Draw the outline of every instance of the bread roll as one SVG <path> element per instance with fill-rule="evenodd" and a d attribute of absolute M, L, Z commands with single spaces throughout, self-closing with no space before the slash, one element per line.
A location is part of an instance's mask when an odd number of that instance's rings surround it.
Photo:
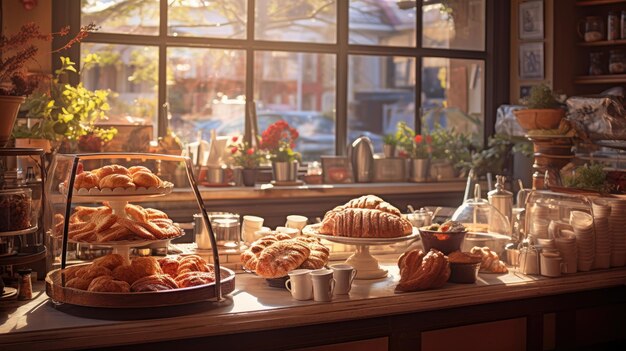
<path fill-rule="evenodd" d="M 263 250 L 258 259 L 256 269 L 256 273 L 260 276 L 267 278 L 274 278 L 286 276 L 288 272 L 299 267 L 308 257 L 310 253 L 310 249 L 302 243 L 296 240 L 284 240 L 274 243 Z"/>

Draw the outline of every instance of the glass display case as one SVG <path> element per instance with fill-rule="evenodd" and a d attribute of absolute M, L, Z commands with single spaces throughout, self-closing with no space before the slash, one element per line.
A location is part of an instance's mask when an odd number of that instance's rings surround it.
<path fill-rule="evenodd" d="M 103 153 L 99 154 L 56 155 L 51 164 L 46 186 L 49 208 L 45 229 L 52 254 L 50 264 L 52 269 L 46 279 L 48 295 L 56 302 L 95 307 L 153 307 L 222 299 L 222 295 L 234 291 L 234 272 L 220 266 L 214 232 L 196 184 L 190 159 L 181 156 L 129 153 Z M 180 256 L 151 256 L 152 250 L 140 250 L 146 248 L 162 247 L 165 254 L 170 241 L 183 235 L 184 231 L 162 210 L 148 206 L 158 207 L 159 199 L 171 195 L 175 186 L 170 180 L 170 169 L 184 168 L 187 172 L 188 184 L 195 196 L 212 249 L 212 265 L 198 255 Z M 68 263 L 74 263 L 85 257 L 80 257 L 83 247 L 106 254 L 90 263 L 82 263 L 69 267 Z"/>

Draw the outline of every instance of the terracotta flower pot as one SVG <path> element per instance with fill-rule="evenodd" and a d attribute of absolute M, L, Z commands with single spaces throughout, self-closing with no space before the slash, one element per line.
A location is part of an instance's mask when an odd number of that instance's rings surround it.
<path fill-rule="evenodd" d="M 4 147 L 9 140 L 11 135 L 14 123 L 21 104 L 25 101 L 25 97 L 19 96 L 0 96 L 0 147 Z"/>
<path fill-rule="evenodd" d="M 514 111 L 517 120 L 521 127 L 526 130 L 543 129 L 557 129 L 561 121 L 565 116 L 565 110 L 561 109 L 525 109 L 523 110 L 518 110 Z"/>

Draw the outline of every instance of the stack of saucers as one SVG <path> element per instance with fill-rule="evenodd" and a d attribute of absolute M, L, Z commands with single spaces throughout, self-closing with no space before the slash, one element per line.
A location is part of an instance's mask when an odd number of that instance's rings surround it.
<path fill-rule="evenodd" d="M 594 269 L 605 269 L 610 267 L 611 247 L 611 236 L 609 223 L 609 219 L 611 212 L 611 205 L 604 199 L 599 198 L 594 200 L 592 204 L 596 238 L 595 241 L 595 256 L 593 266 Z"/>
<path fill-rule="evenodd" d="M 590 214 L 580 211 L 572 211 L 570 214 L 570 223 L 572 226 L 576 237 L 577 255 L 578 260 L 577 265 L 579 271 L 587 271 L 591 270 L 593 263 L 595 254 L 594 241 L 594 235 L 593 218 Z"/>
<path fill-rule="evenodd" d="M 558 235 L 554 239 L 557 250 L 558 250 L 563 258 L 563 273 L 577 273 L 577 254 L 576 237 L 573 231 L 567 230 L 562 230 L 558 232 Z"/>
<path fill-rule="evenodd" d="M 610 201 L 611 209 L 611 213 L 609 218 L 609 222 L 611 237 L 611 267 L 618 267 L 626 265 L 626 200 L 622 199 L 613 199 Z"/>

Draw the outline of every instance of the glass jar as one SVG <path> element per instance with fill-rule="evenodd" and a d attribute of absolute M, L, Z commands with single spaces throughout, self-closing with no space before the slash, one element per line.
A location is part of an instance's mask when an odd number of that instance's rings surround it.
<path fill-rule="evenodd" d="M 612 74 L 621 74 L 626 72 L 626 59 L 623 51 L 619 50 L 610 50 L 609 65 L 609 72 Z"/>
<path fill-rule="evenodd" d="M 15 231 L 23 230 L 31 227 L 31 213 L 32 193 L 31 189 L 25 188 L 0 190 L 0 232 Z"/>
<path fill-rule="evenodd" d="M 601 41 L 604 37 L 604 24 L 602 18 L 598 16 L 589 16 L 582 19 L 579 23 L 578 31 L 582 39 L 586 42 Z M 580 30 L 582 26 L 582 31 Z"/>
<path fill-rule="evenodd" d="M 31 277 L 32 269 L 21 269 L 17 271 L 19 276 L 18 281 L 18 285 L 17 300 L 29 300 L 33 298 L 32 291 L 32 286 Z"/>
<path fill-rule="evenodd" d="M 607 26 L 607 40 L 616 40 L 620 38 L 620 20 L 619 16 L 617 12 L 612 11 L 608 13 Z"/>
<path fill-rule="evenodd" d="M 602 61 L 603 53 L 601 52 L 591 52 L 589 58 L 589 75 L 602 75 L 604 72 Z"/>

